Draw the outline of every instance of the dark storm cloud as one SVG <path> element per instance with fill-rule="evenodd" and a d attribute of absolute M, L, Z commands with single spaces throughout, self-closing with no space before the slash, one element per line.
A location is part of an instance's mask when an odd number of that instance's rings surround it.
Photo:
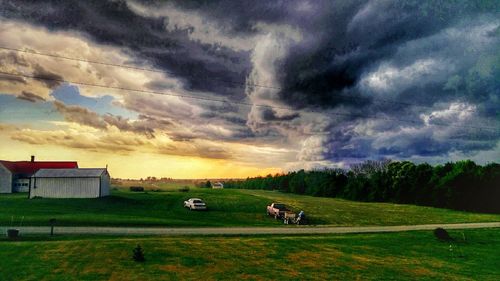
<path fill-rule="evenodd" d="M 475 1 L 458 1 L 455 5 L 447 4 L 442 7 L 432 7 L 432 3 L 425 1 L 414 2 L 408 1 L 367 1 L 361 5 L 353 2 L 345 7 L 340 11 L 333 10 L 331 14 L 319 20 L 316 24 L 320 24 L 324 28 L 316 31 L 312 30 L 315 39 L 298 44 L 291 49 L 291 53 L 283 63 L 282 79 L 284 88 L 280 95 L 290 103 L 300 107 L 309 105 L 326 106 L 344 105 L 353 103 L 356 107 L 361 100 L 357 99 L 346 100 L 338 97 L 343 96 L 357 97 L 360 93 L 355 87 L 360 80 L 364 72 L 375 66 L 380 62 L 392 58 L 400 48 L 413 41 L 430 36 L 442 30 L 454 25 L 464 17 L 465 12 L 471 18 L 481 12 L 495 14 L 495 10 L 487 10 L 487 7 L 475 7 L 469 3 Z M 415 57 L 407 57 L 398 62 L 404 64 Z M 445 42 L 431 42 L 437 44 L 433 48 L 442 47 L 446 48 L 454 46 L 438 46 Z M 500 3 L 496 8 L 497 15 Z"/>
<path fill-rule="evenodd" d="M 500 137 L 500 132 L 490 131 L 465 130 L 460 128 L 439 127 L 439 132 L 430 128 L 407 127 L 403 129 L 383 130 L 369 137 L 359 133 L 355 126 L 344 126 L 336 128 L 327 136 L 314 136 L 310 138 L 307 146 L 299 154 L 300 159 L 306 161 L 332 160 L 342 162 L 358 162 L 367 159 L 379 159 L 383 158 L 400 159 L 407 159 L 414 156 L 427 157 L 446 157 L 449 153 L 460 152 L 466 155 L 472 155 L 477 151 L 494 149 Z M 373 124 L 368 127 L 376 127 L 380 124 Z"/>
<path fill-rule="evenodd" d="M 125 1 L 12 1 L 6 0 L 1 3 L 1 15 L 7 18 L 25 20 L 35 24 L 40 24 L 54 30 L 73 30 L 83 32 L 96 42 L 128 48 L 133 56 L 146 60 L 157 67 L 163 68 L 186 81 L 186 87 L 191 90 L 214 91 L 220 94 L 234 94 L 235 87 L 216 80 L 244 82 L 245 76 L 248 71 L 247 54 L 243 52 L 234 51 L 222 46 L 203 44 L 189 40 L 189 30 L 177 30 L 169 31 L 165 29 L 164 18 L 142 17 L 130 10 Z M 243 94 L 241 87 L 238 91 Z"/>
<path fill-rule="evenodd" d="M 497 141 L 500 136 L 498 132 L 487 131 L 481 132 L 477 132 L 477 130 L 467 130 L 452 128 L 442 128 L 446 138 L 439 137 L 436 133 L 431 130 L 425 129 L 406 132 L 402 131 L 386 136 L 382 136 L 378 139 L 373 141 L 372 147 L 375 149 L 374 153 L 391 157 L 403 159 L 414 155 L 425 156 L 444 156 L 454 151 L 459 151 L 465 154 L 471 153 L 480 150 L 490 150 L 495 148 Z"/>
<path fill-rule="evenodd" d="M 270 109 L 253 108 L 245 121 L 245 111 L 229 105 L 200 104 L 201 113 L 184 104 L 173 104 L 147 97 L 125 97 L 124 107 L 167 122 L 183 119 L 197 124 L 223 127 L 233 132 L 224 136 L 209 128 L 172 132 L 173 139 L 190 140 L 200 137 L 212 139 L 265 138 L 267 134 L 297 137 L 296 132 L 307 132 L 312 127 L 328 135 L 309 137 L 305 142 L 299 157 L 303 161 L 359 159 L 382 157 L 443 156 L 456 151 L 467 153 L 495 148 L 500 137 L 498 131 L 481 132 L 463 127 L 443 128 L 442 124 L 498 127 L 498 111 L 500 98 L 500 1 L 438 1 L 391 1 L 387 0 L 323 1 L 190 1 L 23 1 L 5 0 L 0 3 L 0 15 L 5 18 L 25 21 L 54 30 L 68 30 L 80 32 L 94 41 L 124 48 L 133 58 L 175 74 L 185 89 L 217 96 L 236 101 L 257 97 L 269 104 L 309 110 L 325 115 L 323 119 L 292 111 L 286 114 Z M 269 58 L 280 57 L 271 63 L 274 79 L 257 82 L 267 86 L 266 81 L 277 80 L 266 92 L 254 93 L 260 87 L 248 87 L 246 96 L 242 85 L 259 66 L 254 59 L 256 51 L 253 44 L 277 35 L 272 31 L 284 27 L 292 29 L 302 37 L 279 46 L 273 54 L 273 43 L 263 49 L 269 51 Z M 154 13 L 172 7 L 202 19 L 201 27 L 184 14 L 178 15 L 185 22 L 178 25 L 179 18 Z M 133 130 L 129 121 L 107 116 L 107 123 L 125 130 Z M 173 89 L 171 84 L 161 81 L 154 81 L 144 86 L 157 90 Z M 215 34 L 207 33 L 205 41 L 194 35 L 207 27 L 215 26 Z M 132 7 L 134 3 L 148 8 L 142 13 Z M 40 71 L 39 75 L 56 75 Z M 212 39 L 217 36 L 224 36 L 218 41 Z M 335 115 L 333 109 L 345 115 Z"/>
<path fill-rule="evenodd" d="M 359 96 L 359 92 L 352 88 L 359 82 L 362 73 L 383 59 L 390 58 L 401 44 L 436 32 L 450 25 L 464 15 L 473 15 L 498 6 L 491 4 L 474 5 L 473 1 L 458 1 L 455 5 L 446 4 L 434 9 L 428 1 L 339 1 L 208 1 L 137 1 L 154 7 L 161 7 L 167 2 L 186 10 L 198 12 L 210 19 L 219 22 L 227 34 L 254 34 L 256 22 L 287 24 L 298 27 L 309 35 L 300 43 L 292 47 L 288 56 L 282 63 L 281 79 L 283 90 L 280 95 L 285 101 L 298 107 L 313 105 L 326 107 L 341 104 L 352 104 L 359 107 L 367 103 L 361 99 L 345 99 L 338 95 Z M 94 41 L 130 48 L 133 54 L 174 73 L 187 81 L 187 89 L 209 91 L 221 94 L 232 94 L 234 100 L 242 99 L 242 88 L 229 82 L 243 82 L 250 69 L 247 52 L 237 52 L 221 46 L 200 43 L 189 40 L 189 29 L 165 30 L 165 21 L 168 25 L 168 18 L 140 16 L 133 12 L 125 1 L 48 1 L 27 3 L 23 1 L 3 1 L 2 14 L 7 17 L 26 19 L 38 24 L 43 24 L 53 29 L 69 29 L 86 32 Z M 154 89 L 166 89 L 164 84 L 152 82 Z M 315 17 L 303 18 L 306 10 Z"/>
<path fill-rule="evenodd" d="M 154 0 L 144 0 L 138 1 L 148 5 L 159 6 L 166 3 L 170 3 L 187 11 L 193 11 L 201 13 L 205 18 L 216 21 L 224 28 L 224 31 L 230 35 L 247 34 L 253 34 L 257 33 L 254 23 L 261 22 L 273 23 L 280 22 L 288 22 L 296 19 L 302 15 L 297 9 L 308 1 L 287 0 L 267 1 L 263 0 L 255 1 L 244 1 L 222 0 L 207 1 L 189 0 L 162 1 Z M 312 5 L 321 6 L 326 10 L 333 7 L 332 1 L 315 0 Z M 302 23 L 310 21 L 314 18 L 301 18 Z"/>

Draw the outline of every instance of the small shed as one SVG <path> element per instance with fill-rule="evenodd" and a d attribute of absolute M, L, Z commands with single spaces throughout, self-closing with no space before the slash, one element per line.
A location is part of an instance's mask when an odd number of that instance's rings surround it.
<path fill-rule="evenodd" d="M 38 197 L 51 198 L 96 198 L 110 195 L 110 176 L 106 168 L 77 168 L 75 169 L 42 169 L 38 171 L 32 176 L 29 194 L 30 198 Z"/>

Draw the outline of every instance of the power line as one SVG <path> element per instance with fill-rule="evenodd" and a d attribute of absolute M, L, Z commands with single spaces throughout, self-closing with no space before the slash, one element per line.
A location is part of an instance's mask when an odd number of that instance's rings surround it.
<path fill-rule="evenodd" d="M 134 92 L 154 94 L 199 100 L 233 104 L 251 107 L 257 107 L 273 109 L 282 109 L 294 111 L 298 111 L 291 107 L 285 107 L 256 104 L 245 102 L 228 101 L 206 97 L 168 93 L 156 91 L 145 90 L 120 87 L 103 85 L 62 79 L 49 77 L 30 75 L 19 73 L 13 73 L 0 71 L 0 74 L 11 76 L 28 78 L 33 79 L 59 82 L 87 86 Z M 327 112 L 326 114 L 336 115 L 336 116 L 360 118 L 378 119 L 416 124 L 420 124 L 423 122 L 419 121 L 406 119 L 394 118 L 364 114 L 357 114 L 334 112 Z M 453 127 L 474 129 L 483 130 L 489 130 L 498 131 L 498 128 L 488 127 L 482 127 L 462 125 L 457 125 L 441 123 L 432 123 L 432 125 L 448 127 Z M 321 113 L 325 114 L 325 112 L 314 110 L 298 110 L 300 111 Z"/>
<path fill-rule="evenodd" d="M 172 71 L 141 67 L 119 64 L 110 63 L 104 62 L 64 56 L 23 49 L 0 46 L 0 49 L 31 54 L 75 61 L 108 66 L 152 72 L 159 73 L 164 73 L 178 76 L 179 74 Z M 368 97 L 352 97 L 338 94 L 333 98 L 349 100 L 361 100 L 372 101 L 380 103 L 397 104 L 397 105 L 421 107 L 435 109 L 430 106 L 416 104 L 414 103 L 402 102 L 388 99 Z M 213 77 L 211 79 L 230 84 L 244 86 L 281 90 L 285 90 L 285 88 L 273 86 L 236 81 L 232 81 Z M 472 112 L 475 110 L 465 109 L 462 110 L 458 109 L 448 109 L 452 111 L 463 111 Z M 205 79 L 209 79 L 204 77 L 194 77 L 192 78 Z"/>
<path fill-rule="evenodd" d="M 193 99 L 207 101 L 213 101 L 223 103 L 238 104 L 236 105 L 251 106 L 270 108 L 282 109 L 295 110 L 290 107 L 283 107 L 263 105 L 249 103 L 243 102 L 229 101 L 218 99 L 197 96 L 177 94 L 155 91 L 136 89 L 122 87 L 102 85 L 98 84 L 83 82 L 67 80 L 63 79 L 31 75 L 23 74 L 19 73 L 19 74 L 0 71 L 0 75 L 1 74 L 12 76 L 30 78 L 32 79 L 43 80 L 80 85 L 112 89 L 126 91 L 131 91 L 135 92 L 155 94 L 160 95 L 170 96 Z"/>
<path fill-rule="evenodd" d="M 39 52 L 31 50 L 26 50 L 1 46 L 0 45 L 0 49 L 12 51 L 38 55 L 69 60 L 94 64 L 131 69 L 151 72 L 160 73 L 164 73 L 178 76 L 178 74 L 172 71 L 141 67 L 119 64 L 110 63 L 98 61 L 84 59 L 80 58 L 76 58 L 64 56 Z M 237 85 L 275 89 L 281 90 L 281 88 L 267 85 L 252 84 L 250 83 L 236 81 L 232 81 L 216 78 L 211 78 L 211 79 L 220 81 L 226 83 Z M 195 77 L 199 78 L 203 79 L 203 77 Z"/>

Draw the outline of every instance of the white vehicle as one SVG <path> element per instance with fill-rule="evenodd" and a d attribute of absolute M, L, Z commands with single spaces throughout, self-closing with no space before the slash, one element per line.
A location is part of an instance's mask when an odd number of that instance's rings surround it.
<path fill-rule="evenodd" d="M 204 201 L 198 198 L 191 198 L 185 201 L 184 202 L 184 207 L 188 208 L 191 210 L 206 210 L 207 208 L 207 207 Z"/>

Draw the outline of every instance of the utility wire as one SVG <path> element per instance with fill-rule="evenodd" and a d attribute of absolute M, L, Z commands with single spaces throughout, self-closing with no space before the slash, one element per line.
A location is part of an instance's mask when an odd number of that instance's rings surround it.
<path fill-rule="evenodd" d="M 31 75 L 19 73 L 12 73 L 8 72 L 0 71 L 0 74 L 17 77 L 21 77 L 40 80 L 52 81 L 87 86 L 112 89 L 126 91 L 145 93 L 177 97 L 193 99 L 198 100 L 209 101 L 213 101 L 223 103 L 227 103 L 240 105 L 252 107 L 253 106 L 259 107 L 280 109 L 295 110 L 294 108 L 288 107 L 271 106 L 267 105 L 255 104 L 244 102 L 230 101 L 205 97 L 177 94 L 156 91 L 136 89 L 122 87 L 103 85 L 91 83 L 75 81 L 49 77 Z"/>
<path fill-rule="evenodd" d="M 0 46 L 0 49 L 5 50 L 37 55 L 62 59 L 88 63 L 130 69 L 159 73 L 164 73 L 178 76 L 178 74 L 172 71 L 141 67 L 119 64 L 110 63 L 79 58 L 70 57 L 46 53 L 39 52 L 31 50 L 22 49 Z M 434 109 L 432 106 L 421 105 L 413 103 L 403 102 L 387 99 L 380 98 L 360 97 L 354 97 L 342 95 L 337 95 L 333 98 L 337 99 L 354 100 L 360 100 L 372 101 L 381 103 L 394 104 L 405 106 L 411 106 L 429 108 Z M 285 88 L 273 86 L 236 81 L 231 81 L 214 77 L 208 79 L 216 80 L 225 83 L 236 85 L 279 90 L 285 90 Z M 465 109 L 461 110 L 457 109 L 448 109 L 454 111 L 467 111 L 472 112 L 475 110 Z M 204 77 L 194 77 L 192 78 L 207 79 Z"/>
<path fill-rule="evenodd" d="M 136 89 L 121 87 L 103 85 L 91 83 L 67 80 L 63 79 L 48 77 L 31 75 L 19 73 L 15 73 L 0 71 L 0 74 L 17 77 L 21 77 L 39 80 L 52 81 L 87 86 L 133 92 L 154 94 L 199 100 L 233 104 L 251 107 L 257 107 L 273 109 L 282 109 L 294 111 L 298 111 L 297 110 L 291 107 L 285 107 L 256 104 L 245 102 L 241 102 L 229 101 L 218 99 L 188 95 L 177 94 L 146 90 Z M 393 118 L 382 116 L 377 116 L 365 114 L 357 114 L 334 112 L 325 112 L 327 114 L 345 117 L 363 118 L 374 119 L 378 119 L 416 124 L 422 124 L 422 121 L 411 120 L 407 119 Z M 447 127 L 470 128 L 468 129 L 488 130 L 499 131 L 499 128 L 489 127 L 482 127 L 462 125 L 457 125 L 433 122 L 432 125 Z M 310 112 L 325 113 L 324 111 L 312 110 L 300 110 L 299 111 Z"/>
<path fill-rule="evenodd" d="M 127 65 L 110 63 L 98 61 L 70 57 L 57 55 L 53 54 L 43 53 L 31 50 L 27 50 L 14 48 L 4 47 L 6 46 L 0 46 L 0 49 L 31 54 L 69 60 L 94 64 L 131 69 L 151 72 L 160 73 L 164 73 L 178 76 L 178 74 L 172 71 L 155 69 L 151 68 L 139 67 Z M 253 84 L 244 82 L 232 81 L 216 78 L 211 78 L 211 79 L 220 81 L 226 83 L 237 85 L 275 89 L 281 90 L 281 88 L 272 86 L 266 85 Z M 197 78 L 203 79 L 203 77 L 194 77 Z"/>

